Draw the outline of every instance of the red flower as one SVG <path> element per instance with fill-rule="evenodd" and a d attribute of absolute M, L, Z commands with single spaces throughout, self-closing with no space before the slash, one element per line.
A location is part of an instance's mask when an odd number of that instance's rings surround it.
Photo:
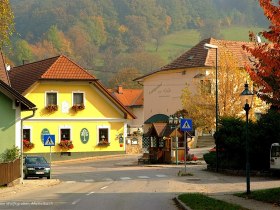
<path fill-rule="evenodd" d="M 68 149 L 73 149 L 74 147 L 74 146 L 71 140 L 61 140 L 59 144 L 58 144 L 61 148 Z"/>
<path fill-rule="evenodd" d="M 27 149 L 31 149 L 34 148 L 34 143 L 33 143 L 26 139 L 23 139 L 23 147 Z"/>

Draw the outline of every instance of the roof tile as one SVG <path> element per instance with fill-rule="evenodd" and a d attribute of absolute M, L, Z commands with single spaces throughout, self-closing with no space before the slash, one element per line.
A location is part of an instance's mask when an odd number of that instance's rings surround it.
<path fill-rule="evenodd" d="M 93 80 L 96 78 L 81 67 L 66 57 L 62 55 L 55 57 L 27 64 L 12 68 L 12 69 L 9 73 L 10 78 L 12 86 L 19 92 L 22 93 L 26 90 L 37 81 L 42 79 L 51 80 Z"/>

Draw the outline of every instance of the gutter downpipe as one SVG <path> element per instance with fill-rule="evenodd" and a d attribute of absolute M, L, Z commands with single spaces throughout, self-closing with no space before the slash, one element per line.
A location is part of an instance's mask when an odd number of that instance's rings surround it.
<path fill-rule="evenodd" d="M 31 118 L 35 116 L 35 111 L 36 113 L 37 108 L 33 108 L 32 111 L 33 112 L 32 115 L 30 115 L 21 119 L 21 132 L 20 147 L 20 155 L 21 153 L 20 162 L 20 168 L 21 172 L 20 173 L 21 175 L 20 182 L 23 183 L 23 139 L 22 141 L 23 137 L 23 121 L 24 121 Z"/>

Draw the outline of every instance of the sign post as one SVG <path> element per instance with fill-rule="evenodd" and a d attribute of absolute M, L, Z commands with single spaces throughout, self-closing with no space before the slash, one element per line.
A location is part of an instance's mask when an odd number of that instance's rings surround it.
<path fill-rule="evenodd" d="M 47 134 L 45 134 L 44 136 L 43 134 L 44 146 L 49 146 L 50 148 L 50 177 L 51 175 L 51 158 L 52 150 L 52 146 L 55 146 L 55 135 Z"/>
<path fill-rule="evenodd" d="M 186 132 L 188 131 L 192 131 L 193 127 L 192 126 L 192 119 L 182 119 L 181 121 L 180 128 L 182 132 L 183 130 L 184 134 L 184 147 L 185 151 L 184 155 L 185 169 L 185 174 L 186 172 L 186 163 L 188 151 L 188 144 L 186 136 Z"/>

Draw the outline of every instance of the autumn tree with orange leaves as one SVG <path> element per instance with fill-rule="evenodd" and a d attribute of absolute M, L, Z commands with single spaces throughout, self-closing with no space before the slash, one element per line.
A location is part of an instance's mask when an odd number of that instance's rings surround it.
<path fill-rule="evenodd" d="M 261 43 L 256 41 L 255 34 L 251 32 L 249 34 L 251 41 L 256 42 L 254 47 L 243 46 L 243 48 L 249 52 L 255 58 L 253 62 L 253 67 L 248 66 L 247 64 L 246 69 L 250 75 L 251 78 L 258 87 L 257 95 L 264 101 L 270 105 L 271 109 L 276 109 L 274 110 L 280 111 L 280 1 L 274 4 L 272 0 L 259 0 L 259 3 L 264 12 L 264 14 L 270 22 L 269 29 L 259 33 L 262 36 L 269 42 L 265 43 Z"/>

